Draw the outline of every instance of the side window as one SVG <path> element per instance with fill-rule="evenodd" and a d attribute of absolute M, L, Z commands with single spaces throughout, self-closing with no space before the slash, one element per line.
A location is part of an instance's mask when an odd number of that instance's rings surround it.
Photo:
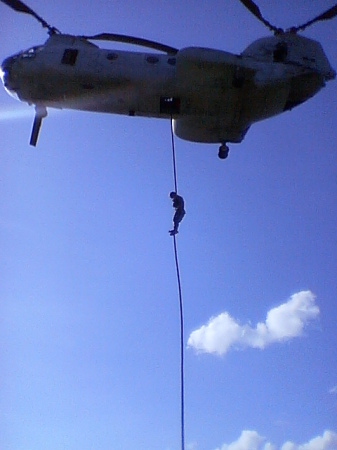
<path fill-rule="evenodd" d="M 118 54 L 117 53 L 109 52 L 106 56 L 106 57 L 109 61 L 113 61 L 117 59 L 118 58 Z"/>
<path fill-rule="evenodd" d="M 66 49 L 63 54 L 61 62 L 63 64 L 74 66 L 75 65 L 78 54 L 78 50 L 76 49 Z"/>
<path fill-rule="evenodd" d="M 159 58 L 155 56 L 151 55 L 147 57 L 146 56 L 146 61 L 151 64 L 155 64 L 159 62 Z"/>
<path fill-rule="evenodd" d="M 176 65 L 176 58 L 172 57 L 173 58 L 168 58 L 167 62 L 168 64 L 173 66 Z"/>

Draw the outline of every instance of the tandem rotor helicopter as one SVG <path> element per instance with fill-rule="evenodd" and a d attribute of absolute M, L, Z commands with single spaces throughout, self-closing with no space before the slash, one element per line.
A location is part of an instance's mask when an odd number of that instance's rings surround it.
<path fill-rule="evenodd" d="M 297 33 L 317 22 L 334 18 L 337 14 L 337 4 L 313 19 L 299 26 L 283 30 L 273 25 L 263 17 L 257 5 L 251 0 L 239 0 L 255 17 L 273 32 L 274 36 L 263 38 L 251 43 L 239 56 L 223 51 L 197 47 L 178 49 L 153 41 L 132 36 L 108 33 L 102 33 L 90 36 L 75 36 L 61 33 L 20 0 L 0 0 L 15 11 L 31 15 L 48 31 L 49 37 L 43 45 L 35 46 L 5 59 L 1 66 L 1 76 L 5 89 L 20 100 L 35 106 L 35 117 L 30 141 L 30 145 L 36 146 L 42 121 L 47 114 L 47 107 L 62 109 L 63 108 L 155 118 L 172 118 L 174 131 L 177 136 L 185 140 L 202 143 L 220 143 L 219 157 L 224 160 L 228 155 L 228 143 L 240 143 L 251 125 L 256 122 L 284 112 L 306 101 L 324 87 L 326 81 L 334 79 L 336 75 L 319 42 L 298 35 Z M 150 53 L 102 49 L 89 41 L 115 41 L 144 47 L 157 51 Z"/>

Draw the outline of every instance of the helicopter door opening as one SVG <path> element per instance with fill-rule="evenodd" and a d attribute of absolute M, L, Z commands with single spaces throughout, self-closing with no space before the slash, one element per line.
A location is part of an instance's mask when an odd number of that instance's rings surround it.
<path fill-rule="evenodd" d="M 78 54 L 78 50 L 76 49 L 66 49 L 63 54 L 61 62 L 63 64 L 74 66 L 76 62 Z"/>
<path fill-rule="evenodd" d="M 160 100 L 160 113 L 163 114 L 179 114 L 180 112 L 180 98 L 176 97 L 161 97 Z"/>

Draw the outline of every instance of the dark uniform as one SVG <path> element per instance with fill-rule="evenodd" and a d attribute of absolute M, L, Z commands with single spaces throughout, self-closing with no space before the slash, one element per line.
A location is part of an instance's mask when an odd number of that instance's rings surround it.
<path fill-rule="evenodd" d="M 179 224 L 182 220 L 186 212 L 185 213 L 184 204 L 184 199 L 175 192 L 171 192 L 170 195 L 171 200 L 172 198 L 173 206 L 174 210 L 175 208 L 175 213 L 173 219 L 173 223 L 174 227 L 173 229 L 169 231 L 170 235 L 172 236 L 178 233 L 178 228 Z"/>

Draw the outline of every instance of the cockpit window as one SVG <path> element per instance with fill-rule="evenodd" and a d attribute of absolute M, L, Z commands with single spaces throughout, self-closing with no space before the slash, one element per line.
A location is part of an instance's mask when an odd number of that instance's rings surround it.
<path fill-rule="evenodd" d="M 39 46 L 35 46 L 37 47 L 33 47 L 22 53 L 21 56 L 23 58 L 33 58 L 35 57 L 37 53 L 43 47 Z"/>
<path fill-rule="evenodd" d="M 63 54 L 61 62 L 63 64 L 65 64 L 73 66 L 75 65 L 78 54 L 78 50 L 76 49 L 66 49 Z"/>

